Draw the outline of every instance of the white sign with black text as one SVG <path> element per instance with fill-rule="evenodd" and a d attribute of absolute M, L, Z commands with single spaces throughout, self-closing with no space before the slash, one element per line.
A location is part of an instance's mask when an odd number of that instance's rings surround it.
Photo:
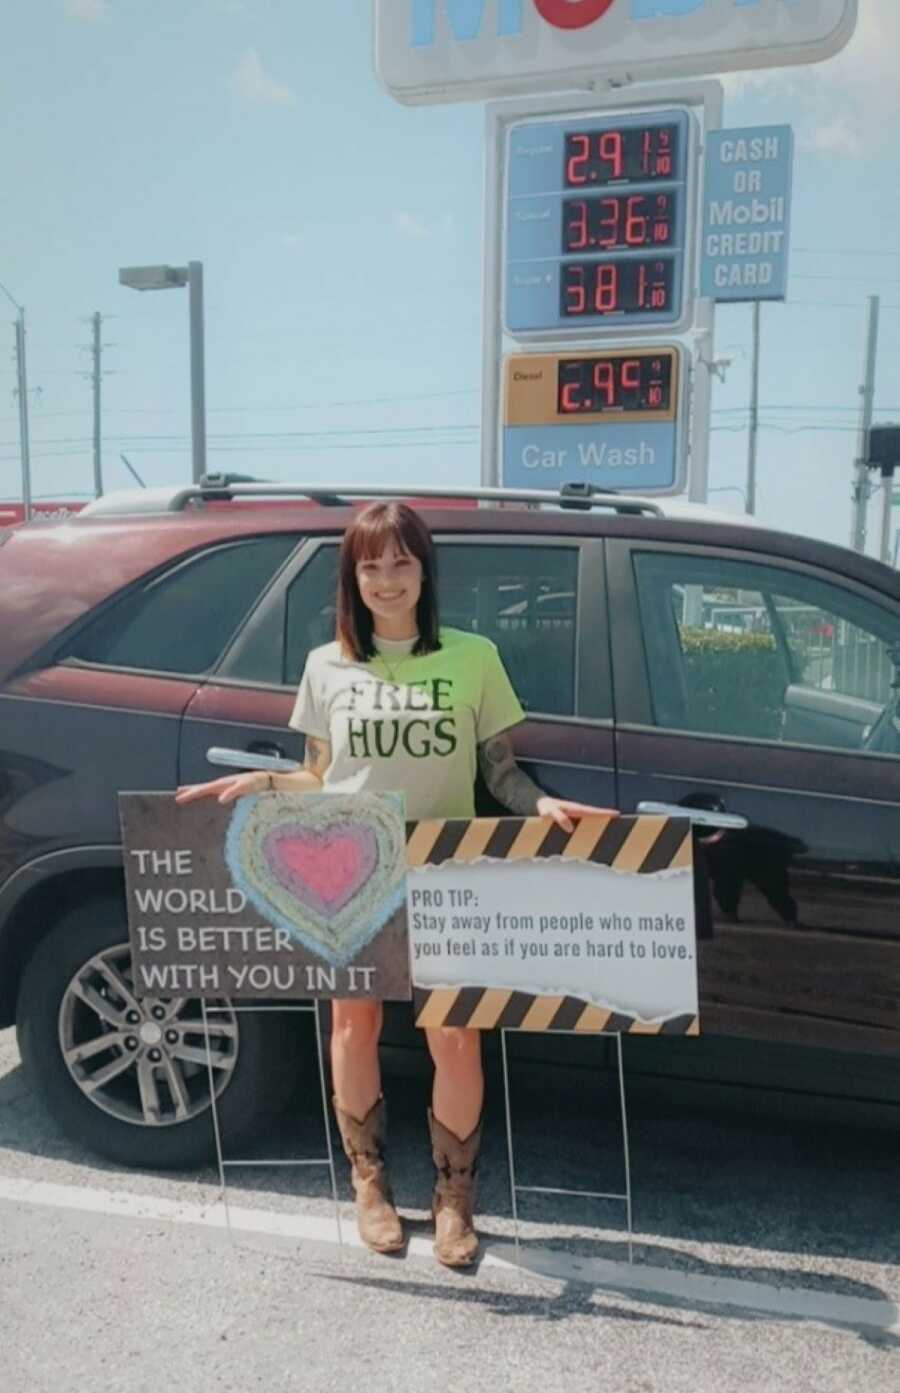
<path fill-rule="evenodd" d="M 685 866 L 642 875 L 581 861 L 555 862 L 482 860 L 467 865 L 451 862 L 409 870 L 408 901 L 413 983 L 420 990 L 460 987 L 509 990 L 550 997 L 570 997 L 650 1023 L 698 1013 L 698 997 L 693 875 Z"/>

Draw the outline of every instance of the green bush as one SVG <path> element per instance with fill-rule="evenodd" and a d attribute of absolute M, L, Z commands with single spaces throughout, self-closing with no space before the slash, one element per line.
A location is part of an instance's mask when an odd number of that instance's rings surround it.
<path fill-rule="evenodd" d="M 785 682 L 782 660 L 772 635 L 752 633 L 734 633 L 680 626 L 690 723 L 694 728 L 718 733 L 763 738 L 777 738 L 780 732 Z"/>

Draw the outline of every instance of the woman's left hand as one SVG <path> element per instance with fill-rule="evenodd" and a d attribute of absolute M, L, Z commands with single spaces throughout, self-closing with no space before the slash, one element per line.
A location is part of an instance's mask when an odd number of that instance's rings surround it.
<path fill-rule="evenodd" d="M 573 801 L 557 799 L 545 794 L 538 800 L 536 810 L 538 816 L 550 818 L 565 831 L 569 833 L 574 832 L 574 824 L 572 820 L 587 816 L 599 816 L 616 817 L 620 815 L 619 810 L 588 805 Z"/>

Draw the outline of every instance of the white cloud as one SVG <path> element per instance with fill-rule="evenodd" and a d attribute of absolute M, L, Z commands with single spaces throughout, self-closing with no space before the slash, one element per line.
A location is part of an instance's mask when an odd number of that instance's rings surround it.
<path fill-rule="evenodd" d="M 730 97 L 754 97 L 773 109 L 773 119 L 791 120 L 797 129 L 800 147 L 840 157 L 858 158 L 867 146 L 895 137 L 894 124 L 900 116 L 900 85 L 897 81 L 897 55 L 900 50 L 900 7 L 895 0 L 861 0 L 857 32 L 843 51 L 823 64 L 735 75 L 724 80 Z"/>
<path fill-rule="evenodd" d="M 393 213 L 393 223 L 395 231 L 401 235 L 415 239 L 422 239 L 431 236 L 431 230 L 426 224 L 407 211 L 398 210 Z"/>
<path fill-rule="evenodd" d="M 258 104 L 292 106 L 296 105 L 296 96 L 292 89 L 279 83 L 266 72 L 258 50 L 251 47 L 244 52 L 235 67 L 232 76 L 233 84 L 237 92 L 248 101 Z"/>
<path fill-rule="evenodd" d="M 815 153 L 836 155 L 856 159 L 863 153 L 863 143 L 860 133 L 853 126 L 847 116 L 840 116 L 828 123 L 814 126 L 811 130 L 805 130 L 801 135 L 799 143 L 801 148 Z"/>
<path fill-rule="evenodd" d="M 106 15 L 106 0 L 65 0 L 65 12 L 71 18 L 87 22 L 95 22 L 101 20 Z"/>

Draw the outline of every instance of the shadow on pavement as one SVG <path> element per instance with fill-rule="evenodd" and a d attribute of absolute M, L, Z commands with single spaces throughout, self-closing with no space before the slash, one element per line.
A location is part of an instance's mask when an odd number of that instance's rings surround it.
<path fill-rule="evenodd" d="M 879 1287 L 828 1267 L 836 1261 L 896 1266 L 900 1218 L 894 1138 L 833 1123 L 715 1112 L 656 1097 L 628 1104 L 636 1263 L 693 1277 L 733 1279 L 871 1301 L 889 1300 Z M 606 1072 L 537 1067 L 517 1060 L 510 1075 L 518 1184 L 619 1192 L 625 1186 L 617 1079 Z M 240 1158 L 225 1151 L 227 1159 L 261 1162 L 253 1167 L 229 1166 L 227 1180 L 231 1204 L 296 1213 L 331 1213 L 332 1193 L 329 1172 L 267 1163 L 326 1154 L 318 1080 L 315 1088 L 299 1089 L 295 1108 Z M 551 1250 L 573 1257 L 621 1264 L 627 1260 L 623 1206 L 608 1202 L 522 1193 L 518 1199 L 523 1253 Z M 158 1189 L 160 1172 L 121 1169 L 62 1137 L 18 1066 L 0 1078 L 0 1147 L 61 1161 L 92 1173 L 84 1183 L 102 1186 L 105 1175 L 127 1176 L 132 1189 L 149 1173 Z M 429 1088 L 427 1077 L 403 1075 L 386 1078 L 391 1175 L 400 1210 L 428 1211 L 433 1176 L 425 1117 Z M 485 1140 L 480 1170 L 480 1228 L 487 1242 L 509 1245 L 513 1234 L 503 1093 L 495 1067 L 489 1069 Z M 595 1288 L 578 1279 L 550 1298 L 503 1294 L 503 1313 L 546 1311 L 547 1320 L 589 1309 Z M 167 1180 L 217 1186 L 218 1170 L 209 1166 L 201 1171 L 166 1173 Z M 629 1291 L 630 1298 L 696 1312 L 698 1303 Z M 333 1129 L 341 1200 L 348 1200 L 347 1169 Z M 458 1299 L 484 1301 L 502 1298 L 467 1286 L 462 1278 Z M 857 1331 L 877 1345 L 900 1345 L 887 1330 Z M 399 1287 L 427 1296 L 433 1293 L 428 1283 L 402 1280 Z M 427 1219 L 409 1220 L 412 1234 L 427 1235 Z M 620 1319 L 666 1320 L 622 1309 Z M 773 1252 L 800 1259 L 782 1266 L 772 1260 Z M 381 1286 L 392 1279 L 366 1276 L 358 1280 Z M 596 1314 L 616 1315 L 605 1305 Z"/>

